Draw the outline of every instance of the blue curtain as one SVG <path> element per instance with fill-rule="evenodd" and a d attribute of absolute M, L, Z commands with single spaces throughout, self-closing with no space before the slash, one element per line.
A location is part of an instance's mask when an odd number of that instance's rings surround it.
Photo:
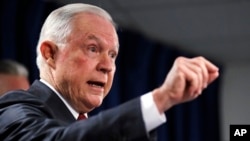
<path fill-rule="evenodd" d="M 178 47 L 170 44 L 163 44 L 150 39 L 137 32 L 126 29 L 123 29 L 118 31 L 120 43 L 120 52 L 117 61 L 117 69 L 113 85 L 111 91 L 104 101 L 103 105 L 90 113 L 92 115 L 98 112 L 118 105 L 133 98 L 137 97 L 161 85 L 173 63 L 174 59 L 178 56 L 183 56 L 192 57 L 197 55 L 177 50 Z M 0 19 L 1 17 L 0 26 L 1 30 L 0 35 L 0 58 L 8 58 L 16 60 L 26 65 L 30 72 L 30 82 L 34 81 L 39 76 L 35 61 L 36 53 L 36 44 L 38 39 L 41 26 L 48 13 L 59 6 L 54 3 L 50 3 L 39 0 L 32 1 L 26 0 L 1 0 Z M 219 120 L 219 103 L 220 82 L 221 78 L 218 78 L 213 84 L 209 86 L 197 100 L 176 106 L 166 112 L 167 119 L 167 123 L 157 129 L 158 135 L 158 141 L 219 141 L 220 137 Z M 220 66 L 222 64 L 215 63 Z M 216 62 L 216 60 L 211 61 Z"/>
<path fill-rule="evenodd" d="M 178 56 L 195 57 L 197 55 L 177 50 L 178 47 L 170 44 L 162 44 L 146 37 L 136 31 L 124 30 L 118 32 L 120 41 L 120 50 L 117 62 L 117 69 L 114 84 L 109 95 L 105 98 L 103 105 L 99 108 L 92 112 L 95 114 L 100 111 L 117 105 L 131 99 L 139 96 L 161 85 L 163 82 L 174 61 Z M 167 123 L 157 129 L 158 135 L 158 141 L 219 141 L 220 137 L 219 120 L 219 94 L 220 78 L 219 78 L 205 90 L 199 98 L 193 101 L 176 106 L 166 112 L 167 119 Z M 216 63 L 221 68 L 221 64 Z M 212 62 L 216 62 L 214 59 Z"/>
<path fill-rule="evenodd" d="M 0 59 L 5 58 L 13 59 L 27 66 L 30 72 L 30 82 L 39 77 L 38 70 L 36 67 L 36 46 L 42 24 L 49 12 L 58 7 L 56 4 L 52 3 L 45 2 L 41 0 L 1 0 L 0 18 Z"/>

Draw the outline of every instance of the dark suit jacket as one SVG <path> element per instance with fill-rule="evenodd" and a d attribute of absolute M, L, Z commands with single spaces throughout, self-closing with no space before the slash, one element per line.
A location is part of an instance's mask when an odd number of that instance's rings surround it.
<path fill-rule="evenodd" d="M 0 102 L 0 139 L 6 141 L 28 141 L 32 140 L 36 141 L 40 140 L 53 141 L 135 141 L 133 140 L 140 141 L 154 140 L 154 138 L 147 138 L 148 134 L 146 133 L 142 117 L 139 97 L 115 108 L 102 112 L 95 116 L 89 118 L 88 120 L 76 121 L 73 116 L 58 96 L 48 87 L 39 81 L 35 81 L 28 91 L 12 91 L 1 97 Z"/>

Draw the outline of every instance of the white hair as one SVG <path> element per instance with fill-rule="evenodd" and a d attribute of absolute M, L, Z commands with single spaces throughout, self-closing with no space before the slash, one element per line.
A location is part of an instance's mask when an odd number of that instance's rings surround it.
<path fill-rule="evenodd" d="M 52 11 L 45 21 L 43 25 L 40 33 L 40 37 L 37 46 L 37 56 L 36 60 L 39 71 L 44 63 L 44 60 L 41 54 L 40 50 L 40 46 L 43 41 L 47 40 L 52 41 L 56 43 L 63 43 L 65 40 L 67 36 L 71 31 L 71 22 L 72 20 L 77 14 L 82 13 L 91 13 L 99 16 L 111 22 L 114 26 L 116 29 L 116 26 L 110 14 L 103 9 L 99 7 L 92 5 L 80 3 L 75 3 L 77 4 L 69 4 Z"/>

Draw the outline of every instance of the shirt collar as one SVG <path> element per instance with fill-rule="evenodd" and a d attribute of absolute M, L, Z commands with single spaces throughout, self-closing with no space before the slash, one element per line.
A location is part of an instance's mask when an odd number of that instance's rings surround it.
<path fill-rule="evenodd" d="M 42 79 L 40 79 L 40 81 L 50 88 L 50 89 L 56 93 L 57 95 L 63 102 L 72 114 L 76 120 L 78 117 L 79 113 L 71 107 L 71 106 L 62 96 L 55 88 L 46 81 Z"/>

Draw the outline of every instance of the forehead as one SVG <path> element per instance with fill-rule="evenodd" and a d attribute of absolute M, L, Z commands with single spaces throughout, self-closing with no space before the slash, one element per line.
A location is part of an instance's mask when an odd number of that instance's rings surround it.
<path fill-rule="evenodd" d="M 93 34 L 98 37 L 100 36 L 104 37 L 109 40 L 112 40 L 116 42 L 117 45 L 118 43 L 118 38 L 115 27 L 114 26 L 111 22 L 112 21 L 109 21 L 100 16 L 90 13 L 79 13 L 81 14 L 77 14 L 72 21 L 72 30 L 73 35 L 82 36 L 88 34 Z"/>

